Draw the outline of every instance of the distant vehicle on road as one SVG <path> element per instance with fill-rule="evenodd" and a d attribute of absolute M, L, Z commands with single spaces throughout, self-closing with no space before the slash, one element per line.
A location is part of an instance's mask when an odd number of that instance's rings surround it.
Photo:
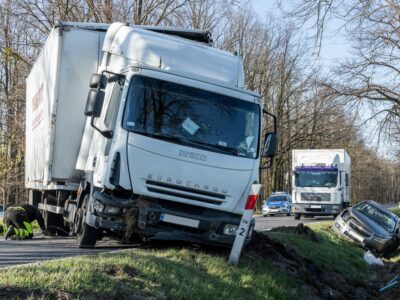
<path fill-rule="evenodd" d="M 374 201 L 369 200 L 361 203 L 351 208 L 345 209 L 336 219 L 333 227 L 336 232 L 346 235 L 365 247 L 383 254 L 388 253 L 395 249 L 400 245 L 399 226 L 400 219 L 392 212 Z"/>
<path fill-rule="evenodd" d="M 276 192 L 269 196 L 265 201 L 263 205 L 262 212 L 263 216 L 265 217 L 269 215 L 272 216 L 276 214 L 285 214 L 288 216 L 292 215 L 291 214 L 292 208 L 292 202 L 291 195 L 287 193 L 283 192 Z"/>
<path fill-rule="evenodd" d="M 331 215 L 335 217 L 344 209 L 348 207 L 350 202 L 351 174 L 351 159 L 345 149 L 303 149 L 301 150 L 293 150 L 292 155 L 292 168 L 293 174 L 292 183 L 293 209 L 294 217 L 297 221 L 302 216 L 327 216 Z"/>

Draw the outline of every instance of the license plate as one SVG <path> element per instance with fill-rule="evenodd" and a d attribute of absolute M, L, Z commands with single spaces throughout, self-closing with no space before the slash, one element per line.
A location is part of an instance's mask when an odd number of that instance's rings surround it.
<path fill-rule="evenodd" d="M 185 226 L 189 227 L 198 228 L 200 222 L 201 221 L 188 218 L 177 216 L 169 214 L 161 214 L 160 217 L 160 221 L 168 223 L 170 223 Z"/>
<path fill-rule="evenodd" d="M 310 208 L 321 208 L 321 205 L 311 205 Z"/>

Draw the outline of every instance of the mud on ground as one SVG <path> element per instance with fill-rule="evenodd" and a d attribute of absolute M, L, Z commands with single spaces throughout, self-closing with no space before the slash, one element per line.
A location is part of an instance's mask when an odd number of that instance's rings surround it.
<path fill-rule="evenodd" d="M 253 252 L 262 258 L 267 260 L 283 272 L 296 279 L 302 286 L 304 290 L 304 296 L 310 299 L 377 299 L 374 295 L 364 287 L 353 286 L 343 279 L 341 275 L 335 272 L 322 270 L 310 260 L 300 255 L 293 250 L 285 247 L 282 243 L 276 241 L 261 233 L 255 232 L 251 242 L 248 246 L 247 251 Z"/>

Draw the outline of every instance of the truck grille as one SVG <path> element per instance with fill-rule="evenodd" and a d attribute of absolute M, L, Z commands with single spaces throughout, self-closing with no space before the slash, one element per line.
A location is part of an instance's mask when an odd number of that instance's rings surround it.
<path fill-rule="evenodd" d="M 189 200 L 203 202 L 217 205 L 221 205 L 224 201 L 226 197 L 224 194 L 222 194 L 190 188 L 189 187 L 179 186 L 162 182 L 151 180 L 146 180 L 147 191 L 172 196 L 188 199 Z"/>
<path fill-rule="evenodd" d="M 301 193 L 301 200 L 304 201 L 330 201 L 331 199 L 331 194 L 329 193 Z"/>

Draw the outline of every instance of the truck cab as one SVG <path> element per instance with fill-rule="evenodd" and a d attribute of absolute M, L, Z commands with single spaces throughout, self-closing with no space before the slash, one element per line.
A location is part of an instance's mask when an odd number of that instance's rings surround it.
<path fill-rule="evenodd" d="M 212 48 L 208 43 L 186 38 L 196 36 L 195 32 L 163 31 L 115 23 L 104 30 L 101 63 L 88 80 L 89 93 L 84 104 L 84 110 L 75 112 L 85 118 L 76 159 L 71 162 L 82 179 L 70 182 L 78 187 L 57 203 L 58 212 L 62 211 L 64 221 L 78 238 L 79 246 L 91 247 L 104 236 L 114 236 L 127 241 L 138 239 L 183 240 L 193 242 L 227 245 L 232 244 L 252 184 L 259 181 L 259 166 L 261 157 L 273 158 L 276 145 L 276 135 L 272 131 L 264 138 L 265 144 L 261 146 L 262 132 L 263 104 L 258 94 L 244 88 L 243 65 L 239 56 Z"/>
<path fill-rule="evenodd" d="M 292 156 L 293 164 L 292 190 L 293 202 L 293 210 L 295 219 L 300 219 L 301 215 L 320 216 L 332 215 L 336 217 L 342 209 L 346 208 L 350 202 L 350 158 L 345 150 L 341 149 L 316 149 L 314 150 L 293 150 Z"/>

